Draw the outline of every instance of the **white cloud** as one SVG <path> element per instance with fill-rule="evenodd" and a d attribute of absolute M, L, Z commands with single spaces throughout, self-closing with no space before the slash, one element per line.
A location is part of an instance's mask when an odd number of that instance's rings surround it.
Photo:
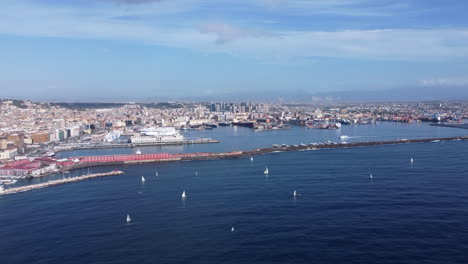
<path fill-rule="evenodd" d="M 88 9 L 81 9 L 69 7 L 47 7 L 39 5 L 19 3 L 14 1 L 0 9 L 0 34 L 49 37 L 80 38 L 120 40 L 192 49 L 207 52 L 220 52 L 270 59 L 300 57 L 304 58 L 319 57 L 354 58 L 402 60 L 436 60 L 468 57 L 468 29 L 402 29 L 325 31 L 257 30 L 221 23 L 185 21 L 180 24 L 152 19 L 122 20 L 114 18 L 126 15 L 145 16 L 150 14 L 165 17 L 171 14 L 178 14 L 183 9 L 198 4 L 197 0 L 187 0 L 185 7 L 174 3 L 178 1 L 165 1 L 154 3 L 155 7 L 136 5 L 123 9 L 115 5 Z M 319 1 L 323 5 L 324 1 Z"/>

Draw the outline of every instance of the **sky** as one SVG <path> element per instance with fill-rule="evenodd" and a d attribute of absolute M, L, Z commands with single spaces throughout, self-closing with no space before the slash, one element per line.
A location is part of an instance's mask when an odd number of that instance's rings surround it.
<path fill-rule="evenodd" d="M 446 87 L 468 87 L 468 1 L 452 0 L 223 0 L 0 0 L 0 97 L 45 100 L 132 100 L 198 97 L 217 95 L 269 94 L 294 92 L 321 93 L 345 91 L 376 91 L 392 89 L 440 89 L 442 94 Z"/>

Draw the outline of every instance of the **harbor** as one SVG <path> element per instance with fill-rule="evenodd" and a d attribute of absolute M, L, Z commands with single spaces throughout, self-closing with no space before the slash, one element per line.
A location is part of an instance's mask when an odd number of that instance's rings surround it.
<path fill-rule="evenodd" d="M 15 193 L 24 192 L 43 188 L 55 186 L 68 183 L 81 181 L 94 178 L 111 176 L 120 175 L 125 172 L 118 170 L 108 172 L 92 174 L 69 178 L 54 180 L 43 183 L 28 185 L 17 187 L 4 189 L 3 187 L 0 187 L 0 195 L 14 194 Z"/>
<path fill-rule="evenodd" d="M 99 149 L 122 148 L 131 148 L 145 146 L 154 146 L 173 145 L 196 144 L 202 144 L 219 143 L 219 141 L 214 139 L 208 138 L 202 138 L 198 139 L 190 139 L 178 141 L 166 142 L 158 142 L 136 143 L 112 143 L 90 144 L 79 144 L 63 145 L 56 148 L 55 153 L 66 151 L 85 149 Z"/>
<path fill-rule="evenodd" d="M 327 149 L 362 147 L 385 145 L 403 144 L 447 141 L 458 140 L 468 140 L 468 136 L 460 136 L 458 137 L 424 138 L 425 139 L 404 139 L 383 141 L 357 142 L 350 143 L 342 142 L 341 143 L 335 142 L 316 143 L 293 145 L 275 145 L 271 147 L 243 151 L 217 152 L 178 153 L 180 154 L 160 153 L 137 154 L 117 155 L 103 155 L 95 156 L 75 157 L 69 158 L 69 162 L 60 169 L 66 171 L 73 169 L 107 165 L 115 165 L 160 162 L 182 161 L 199 160 L 212 160 L 250 157 L 258 155 L 280 152 L 288 152 L 312 150 Z"/>

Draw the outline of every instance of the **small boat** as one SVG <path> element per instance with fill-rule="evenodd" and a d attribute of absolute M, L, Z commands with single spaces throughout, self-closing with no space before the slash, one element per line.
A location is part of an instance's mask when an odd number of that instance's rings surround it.
<path fill-rule="evenodd" d="M 141 150 L 139 149 L 137 149 L 135 153 L 138 155 L 142 154 Z"/>
<path fill-rule="evenodd" d="M 130 218 L 129 214 L 127 214 L 127 218 L 126 219 L 127 223 L 131 222 L 131 218 Z"/>
<path fill-rule="evenodd" d="M 250 161 L 253 161 L 254 160 L 253 157 L 250 157 Z"/>
<path fill-rule="evenodd" d="M 414 161 L 412 157 L 410 160 L 411 165 L 412 164 L 413 164 Z"/>
<path fill-rule="evenodd" d="M 186 198 L 187 196 L 186 197 L 186 193 L 184 190 L 181 196 L 182 198 Z"/>
<path fill-rule="evenodd" d="M 198 176 L 198 172 L 195 172 L 195 176 Z"/>
<path fill-rule="evenodd" d="M 159 176 L 157 170 L 155 173 L 155 176 Z"/>
<path fill-rule="evenodd" d="M 264 171 L 264 174 L 267 175 L 269 174 L 269 171 L 267 166 Z"/>
<path fill-rule="evenodd" d="M 235 230 L 235 228 L 233 227 L 231 227 L 231 232 L 234 232 Z"/>
<path fill-rule="evenodd" d="M 142 183 L 143 182 L 144 183 L 146 181 L 143 175 L 141 178 Z"/>
<path fill-rule="evenodd" d="M 293 197 L 298 197 L 301 195 L 297 193 L 296 190 L 294 190 L 293 195 Z"/>
<path fill-rule="evenodd" d="M 371 174 L 370 173 L 369 178 L 372 180 L 373 179 L 373 175 Z"/>

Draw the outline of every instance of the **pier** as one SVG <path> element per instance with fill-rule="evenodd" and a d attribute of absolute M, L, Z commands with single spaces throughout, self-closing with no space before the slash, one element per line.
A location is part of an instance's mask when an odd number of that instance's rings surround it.
<path fill-rule="evenodd" d="M 319 143 L 284 146 L 261 148 L 251 150 L 214 153 L 185 153 L 177 154 L 161 153 L 126 155 L 94 156 L 78 157 L 70 158 L 77 161 L 73 165 L 62 168 L 64 170 L 71 170 L 73 169 L 107 165 L 116 165 L 158 162 L 184 161 L 197 160 L 209 160 L 247 157 L 264 154 L 279 152 L 286 152 L 310 150 L 343 148 L 360 147 L 396 144 L 403 144 L 446 141 L 459 140 L 468 140 L 468 136 L 461 136 L 457 137 L 432 138 L 418 139 L 404 139 L 385 141 L 359 142 L 347 143 L 343 142 L 339 143 Z"/>
<path fill-rule="evenodd" d="M 181 141 L 165 142 L 138 143 L 119 143 L 97 144 L 84 144 L 68 145 L 63 145 L 59 148 L 55 149 L 55 153 L 67 151 L 86 149 L 99 149 L 122 148 L 131 148 L 147 146 L 153 146 L 174 145 L 197 144 L 219 143 L 219 141 L 214 139 L 208 138 L 202 138 L 198 139 L 189 139 Z"/>
<path fill-rule="evenodd" d="M 125 172 L 118 170 L 117 170 L 109 172 L 92 174 L 86 175 L 70 178 L 54 180 L 43 183 L 28 185 L 0 190 L 0 195 L 4 195 L 22 192 L 34 190 L 49 187 L 68 183 L 81 181 L 94 178 L 111 176 L 123 174 Z"/>
<path fill-rule="evenodd" d="M 145 163 L 156 162 L 170 162 L 179 161 L 206 160 L 227 159 L 249 157 L 257 155 L 281 152 L 287 152 L 311 150 L 362 147 L 385 145 L 404 144 L 447 141 L 462 140 L 468 140 L 468 136 L 461 136 L 457 137 L 430 138 L 420 139 L 404 139 L 385 141 L 361 142 L 347 143 L 343 142 L 339 143 L 334 142 L 305 144 L 288 146 L 285 145 L 266 148 L 261 148 L 245 151 L 238 151 L 214 153 L 187 153 L 175 154 L 163 153 L 141 154 L 78 157 L 72 158 L 73 165 L 64 166 L 59 170 L 65 171 L 82 168 L 101 166 Z M 48 181 L 49 182 L 4 189 L 0 189 L 0 195 L 17 193 L 74 182 L 95 178 L 123 174 L 123 171 L 115 170 L 116 171 L 86 175 L 70 178 Z"/>

